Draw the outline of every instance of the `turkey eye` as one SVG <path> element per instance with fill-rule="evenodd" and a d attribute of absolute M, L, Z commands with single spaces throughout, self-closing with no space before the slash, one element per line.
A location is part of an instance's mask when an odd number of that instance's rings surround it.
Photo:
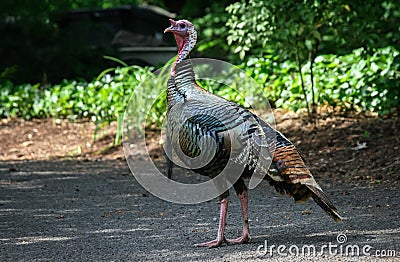
<path fill-rule="evenodd" d="M 179 26 L 181 29 L 185 29 L 186 25 L 184 24 L 179 24 Z"/>

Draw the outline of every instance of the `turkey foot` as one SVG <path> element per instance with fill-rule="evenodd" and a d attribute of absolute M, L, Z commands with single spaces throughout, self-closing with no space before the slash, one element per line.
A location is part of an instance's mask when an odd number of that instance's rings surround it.
<path fill-rule="evenodd" d="M 228 204 L 228 198 L 223 198 L 220 202 L 220 215 L 218 232 L 217 237 L 216 239 L 208 242 L 201 243 L 194 245 L 197 247 L 207 247 L 212 248 L 221 246 L 222 244 L 223 243 L 227 241 L 225 238 L 224 233 L 226 223 L 226 219 Z"/>
<path fill-rule="evenodd" d="M 229 244 L 240 244 L 249 242 L 251 238 L 249 232 L 245 233 L 244 231 L 242 235 L 243 236 L 233 239 L 226 239 L 225 241 Z"/>
<path fill-rule="evenodd" d="M 223 238 L 218 238 L 214 240 L 207 242 L 199 243 L 194 246 L 198 247 L 206 247 L 213 248 L 221 246 L 224 242 L 228 242 L 227 241 L 224 236 Z"/>

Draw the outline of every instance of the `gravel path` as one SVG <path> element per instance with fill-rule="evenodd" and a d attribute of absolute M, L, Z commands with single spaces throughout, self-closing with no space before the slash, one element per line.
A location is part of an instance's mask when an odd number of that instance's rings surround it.
<path fill-rule="evenodd" d="M 332 181 L 326 178 L 316 178 L 345 218 L 343 222 L 337 224 L 327 217 L 314 202 L 310 201 L 302 205 L 295 205 L 291 199 L 279 195 L 265 182 L 250 192 L 250 227 L 252 239 L 250 244 L 225 246 L 216 249 L 198 248 L 192 247 L 195 243 L 215 238 L 219 207 L 216 200 L 196 205 L 184 205 L 172 204 L 148 194 L 136 181 L 123 161 L 55 161 L 0 162 L 0 261 L 57 261 L 61 260 L 82 261 L 152 261 L 204 260 L 219 261 L 263 260 L 271 257 L 270 250 L 274 259 L 281 261 L 287 260 L 296 261 L 334 261 L 375 260 L 376 256 L 364 256 L 360 257 L 346 256 L 346 250 L 355 246 L 373 255 L 380 251 L 390 256 L 393 249 L 397 252 L 390 260 L 400 260 L 400 182 L 396 180 L 373 184 L 366 182 Z M 228 216 L 227 237 L 239 236 L 241 230 L 240 207 L 237 197 L 232 196 Z M 325 245 L 323 254 L 316 257 L 301 255 L 287 257 L 289 250 L 296 254 L 296 246 L 301 251 L 304 245 L 315 246 L 317 253 Z M 179 171 L 176 177 L 183 181 L 189 181 L 196 178 Z M 343 244 L 338 245 L 337 236 L 348 238 Z M 263 250 L 267 242 L 267 254 L 257 253 L 257 249 Z M 330 254 L 328 246 L 338 255 Z M 277 249 L 280 244 L 282 253 Z"/>

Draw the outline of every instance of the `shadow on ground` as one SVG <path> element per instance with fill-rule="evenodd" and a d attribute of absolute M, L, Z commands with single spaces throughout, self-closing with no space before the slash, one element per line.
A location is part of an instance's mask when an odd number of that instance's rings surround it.
<path fill-rule="evenodd" d="M 269 253 L 263 256 L 256 252 L 260 245 L 284 245 L 288 248 L 296 244 L 300 249 L 305 245 L 314 245 L 319 252 L 323 245 L 337 245 L 337 234 L 345 234 L 348 241 L 334 249 L 339 254 L 332 257 L 326 249 L 320 260 L 336 259 L 340 256 L 340 246 L 357 245 L 361 248 L 366 245 L 370 245 L 369 253 L 374 254 L 376 250 L 396 250 L 400 258 L 400 215 L 398 203 L 400 197 L 399 184 L 392 181 L 383 181 L 379 184 L 338 181 L 320 178 L 319 182 L 327 194 L 335 203 L 345 218 L 341 223 L 332 222 L 312 200 L 302 205 L 294 205 L 291 199 L 280 196 L 265 182 L 250 192 L 250 227 L 253 239 L 250 244 L 223 247 L 216 249 L 194 248 L 195 243 L 215 238 L 219 206 L 215 200 L 196 205 L 181 205 L 169 203 L 148 194 L 135 180 L 124 161 L 57 161 L 12 161 L 0 163 L 0 261 L 35 260 L 141 260 L 173 261 L 180 260 L 256 260 L 270 257 Z M 240 234 L 241 228 L 238 198 L 232 195 L 226 236 L 234 237 Z M 195 177 L 179 171 L 175 174 L 182 181 L 189 181 Z M 291 257 L 291 261 L 313 259 L 313 257 Z M 274 258 L 285 260 L 273 249 Z M 345 260 L 354 258 L 341 256 Z"/>

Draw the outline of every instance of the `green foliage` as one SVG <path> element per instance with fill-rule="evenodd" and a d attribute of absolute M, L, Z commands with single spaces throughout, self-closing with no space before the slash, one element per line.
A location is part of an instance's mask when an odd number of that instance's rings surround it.
<path fill-rule="evenodd" d="M 265 71 L 255 68 L 261 75 L 260 77 L 272 82 L 270 92 L 280 94 L 275 100 L 277 106 L 288 104 L 307 109 L 309 120 L 312 121 L 318 104 L 327 102 L 330 106 L 336 104 L 357 110 L 371 110 L 385 113 L 398 104 L 398 66 L 393 59 L 398 55 L 400 34 L 400 13 L 398 0 L 383 0 L 361 4 L 357 1 L 332 0 L 322 1 L 317 0 L 293 1 L 285 1 L 273 0 L 269 1 L 251 0 L 236 2 L 225 9 L 231 15 L 226 24 L 229 31 L 227 41 L 242 60 L 252 65 L 264 67 Z M 277 70 L 283 75 L 269 75 L 274 65 L 282 66 L 282 70 Z M 252 61 L 254 57 L 264 57 L 258 62 Z M 302 96 L 304 100 L 302 104 L 297 102 Z M 389 69 L 384 66 L 395 65 Z"/>
<path fill-rule="evenodd" d="M 71 119 L 88 118 L 95 122 L 115 121 L 122 115 L 124 111 L 129 98 L 136 86 L 140 84 L 149 73 L 148 69 L 135 66 L 130 67 L 119 67 L 112 71 L 113 75 L 109 74 L 101 74 L 99 78 L 89 83 L 85 82 L 71 81 L 65 80 L 57 85 L 43 88 L 39 84 L 33 85 L 28 84 L 22 85 L 15 85 L 8 81 L 0 85 L 0 117 L 22 117 L 28 119 L 32 118 L 55 117 L 63 117 Z"/>
<path fill-rule="evenodd" d="M 147 121 L 148 125 L 161 126 L 165 116 L 166 106 L 166 96 L 165 91 L 159 95 L 158 90 L 165 89 L 166 79 L 150 78 L 150 69 L 133 66 L 129 67 L 120 67 L 103 72 L 98 78 L 91 82 L 69 81 L 65 80 L 58 85 L 43 87 L 38 84 L 15 85 L 9 81 L 0 82 L 0 117 L 22 117 L 27 118 L 60 117 L 72 119 L 88 118 L 97 123 L 118 121 L 120 132 L 123 113 L 134 90 L 146 79 L 148 83 L 141 92 L 142 95 L 133 97 L 132 109 L 136 112 L 137 117 L 135 121 L 141 124 L 146 116 L 143 111 L 147 104 L 151 103 L 151 109 Z M 356 49 L 350 54 L 341 56 L 335 55 L 321 55 L 316 57 L 314 65 L 314 74 L 317 103 L 321 105 L 327 105 L 337 110 L 348 111 L 373 111 L 383 114 L 387 114 L 399 107 L 400 93 L 400 53 L 392 47 L 378 49 L 371 54 L 361 49 Z M 293 61 L 280 61 L 278 56 L 268 55 L 262 58 L 252 58 L 241 65 L 242 69 L 257 81 L 258 85 L 250 84 L 242 84 L 240 75 L 230 72 L 226 72 L 221 75 L 222 79 L 231 79 L 234 84 L 228 87 L 215 81 L 199 80 L 200 85 L 218 95 L 247 107 L 251 105 L 261 107 L 254 103 L 265 104 L 265 98 L 269 99 L 271 103 L 277 107 L 296 110 L 305 107 L 302 97 L 300 76 L 296 74 L 297 66 Z M 303 73 L 307 76 L 310 64 L 302 66 Z M 165 71 L 159 75 L 168 75 Z M 240 79 L 235 80 L 234 75 Z"/>
<path fill-rule="evenodd" d="M 368 1 L 361 4 L 357 1 L 332 0 L 322 1 L 317 0 L 291 1 L 270 0 L 270 1 L 251 0 L 237 2 L 227 7 L 227 11 L 230 15 L 226 25 L 229 32 L 227 40 L 228 44 L 233 46 L 235 52 L 243 59 L 248 54 L 262 56 L 266 53 L 272 52 L 280 55 L 282 60 L 294 59 L 294 54 L 300 51 L 301 60 L 308 59 L 309 52 L 315 49 L 315 42 L 320 43 L 317 47 L 318 54 L 327 53 L 345 54 L 360 47 L 371 48 L 384 47 L 395 44 L 400 38 L 400 12 L 398 1 L 393 0 Z"/>
<path fill-rule="evenodd" d="M 311 48 L 313 39 L 321 40 L 321 35 L 319 29 L 325 18 L 321 9 L 337 7 L 336 5 L 328 6 L 321 6 L 319 1 L 263 1 L 251 0 L 246 3 L 245 1 L 238 2 L 227 7 L 227 10 L 231 15 L 227 23 L 229 29 L 228 44 L 234 46 L 234 52 L 239 54 L 240 59 L 244 59 L 246 53 L 252 52 L 261 55 L 266 51 L 271 49 L 275 50 L 286 59 L 295 53 L 299 45 L 303 49 Z"/>
<path fill-rule="evenodd" d="M 391 47 L 377 49 L 372 55 L 360 48 L 349 54 L 341 56 L 335 55 L 320 55 L 315 58 L 314 69 L 314 75 L 317 103 L 321 105 L 327 105 L 342 111 L 373 111 L 382 114 L 388 114 L 399 108 L 400 100 L 400 52 Z M 302 96 L 300 75 L 296 73 L 297 66 L 294 61 L 279 62 L 279 58 L 269 55 L 263 58 L 252 58 L 242 65 L 243 69 L 257 81 L 264 89 L 264 96 L 268 97 L 276 107 L 297 110 L 306 106 Z M 302 67 L 302 71 L 306 76 L 310 68 L 310 62 Z"/>
<path fill-rule="evenodd" d="M 125 126 L 124 130 L 128 135 L 131 129 L 144 133 L 145 128 L 161 127 L 165 118 L 167 109 L 166 94 L 167 82 L 170 77 L 169 71 L 170 67 L 166 66 L 148 75 L 145 80 L 141 82 L 139 86 L 136 86 L 135 93 L 127 105 L 124 122 Z"/>
<path fill-rule="evenodd" d="M 203 54 L 207 57 L 218 58 L 224 60 L 226 60 L 228 57 L 230 61 L 235 60 L 235 56 L 232 56 L 230 51 L 231 48 L 227 45 L 226 40 L 228 36 L 228 31 L 225 25 L 229 18 L 229 14 L 225 11 L 225 7 L 219 3 L 213 3 L 210 7 L 206 8 L 207 14 L 202 17 L 194 19 L 193 22 L 195 25 L 198 32 L 198 41 L 196 45 L 197 51 Z"/>

